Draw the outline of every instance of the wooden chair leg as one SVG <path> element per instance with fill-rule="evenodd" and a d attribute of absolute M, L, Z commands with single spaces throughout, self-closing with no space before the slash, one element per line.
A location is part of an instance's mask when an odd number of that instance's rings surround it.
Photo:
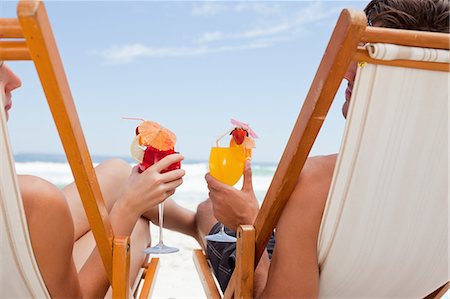
<path fill-rule="evenodd" d="M 129 283 L 130 261 L 130 239 L 127 235 L 126 237 L 121 236 L 119 237 L 115 237 L 113 243 L 113 262 L 112 285 L 112 294 L 113 298 L 129 298 Z"/>
<path fill-rule="evenodd" d="M 238 228 L 237 235 L 236 260 L 236 265 L 235 269 L 237 282 L 235 294 L 235 298 L 253 298 L 254 271 L 255 251 L 255 228 L 251 225 L 242 225 Z"/>
<path fill-rule="evenodd" d="M 155 281 L 156 273 L 158 269 L 159 258 L 152 258 L 150 263 L 149 263 L 147 268 L 145 271 L 144 283 L 139 298 L 142 299 L 146 299 L 150 297 L 153 290 L 153 288 Z"/>
<path fill-rule="evenodd" d="M 214 278 L 209 265 L 207 259 L 205 255 L 201 249 L 196 249 L 193 253 L 193 260 L 200 278 L 203 288 L 208 299 L 220 299 L 221 297 L 220 292 L 214 280 Z"/>

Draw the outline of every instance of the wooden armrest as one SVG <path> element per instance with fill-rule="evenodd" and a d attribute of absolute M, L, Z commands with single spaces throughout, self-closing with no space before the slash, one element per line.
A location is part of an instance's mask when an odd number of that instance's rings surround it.
<path fill-rule="evenodd" d="M 237 282 L 236 286 L 235 297 L 238 298 L 253 298 L 254 271 L 255 251 L 255 228 L 251 225 L 242 225 L 238 227 L 237 234 L 236 261 L 236 265 L 235 269 Z"/>
<path fill-rule="evenodd" d="M 113 241 L 113 262 L 112 285 L 112 294 L 113 298 L 129 298 L 129 282 L 130 260 L 130 238 L 127 236 L 116 236 Z"/>

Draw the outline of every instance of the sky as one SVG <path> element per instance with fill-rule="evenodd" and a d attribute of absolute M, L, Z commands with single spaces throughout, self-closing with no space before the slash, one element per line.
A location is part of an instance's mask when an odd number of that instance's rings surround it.
<path fill-rule="evenodd" d="M 90 152 L 94 155 L 117 156 L 129 156 L 129 149 L 138 121 L 121 120 L 122 116 L 138 117 L 158 122 L 176 133 L 178 139 L 176 147 L 188 160 L 208 160 L 210 148 L 216 139 L 231 127 L 230 117 L 246 122 L 261 136 L 256 142 L 253 161 L 275 163 L 279 161 L 342 8 L 363 9 L 366 1 L 304 1 L 276 2 L 211 1 L 207 2 L 92 1 L 47 1 L 45 3 Z M 14 153 L 63 153 L 37 74 L 31 62 L 9 62 L 10 67 L 22 78 L 23 86 L 13 93 L 13 108 L 10 112 L 9 128 Z M 343 83 L 310 155 L 332 154 L 338 151 L 345 122 L 341 112 L 344 96 L 345 83 Z M 0 17 L 15 17 L 16 2 L 1 0 Z"/>

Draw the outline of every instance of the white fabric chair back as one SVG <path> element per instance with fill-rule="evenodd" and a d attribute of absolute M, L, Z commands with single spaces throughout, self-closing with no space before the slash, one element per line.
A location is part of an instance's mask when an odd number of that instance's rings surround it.
<path fill-rule="evenodd" d="M 40 274 L 39 269 L 35 260 L 28 231 L 27 223 L 19 190 L 12 153 L 9 140 L 4 110 L 0 108 L 0 207 L 1 211 L 0 220 L 0 235 L 1 239 L 0 248 L 1 252 L 0 259 L 0 298 L 50 298 L 48 292 Z M 2 103 L 1 94 L 0 92 L 0 103 Z"/>
<path fill-rule="evenodd" d="M 448 182 L 448 128 L 449 72 L 432 71 L 370 64 L 359 65 L 345 130 L 323 218 L 319 239 L 320 297 L 400 297 L 409 298 L 426 296 L 449 280 L 448 267 L 449 261 Z"/>

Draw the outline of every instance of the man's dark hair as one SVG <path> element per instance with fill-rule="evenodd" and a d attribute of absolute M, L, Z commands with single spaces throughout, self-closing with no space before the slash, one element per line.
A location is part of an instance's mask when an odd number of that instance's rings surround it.
<path fill-rule="evenodd" d="M 441 32 L 449 33 L 449 0 L 372 0 L 364 10 L 368 19 L 369 25 L 374 25 L 382 27 L 426 31 Z"/>

